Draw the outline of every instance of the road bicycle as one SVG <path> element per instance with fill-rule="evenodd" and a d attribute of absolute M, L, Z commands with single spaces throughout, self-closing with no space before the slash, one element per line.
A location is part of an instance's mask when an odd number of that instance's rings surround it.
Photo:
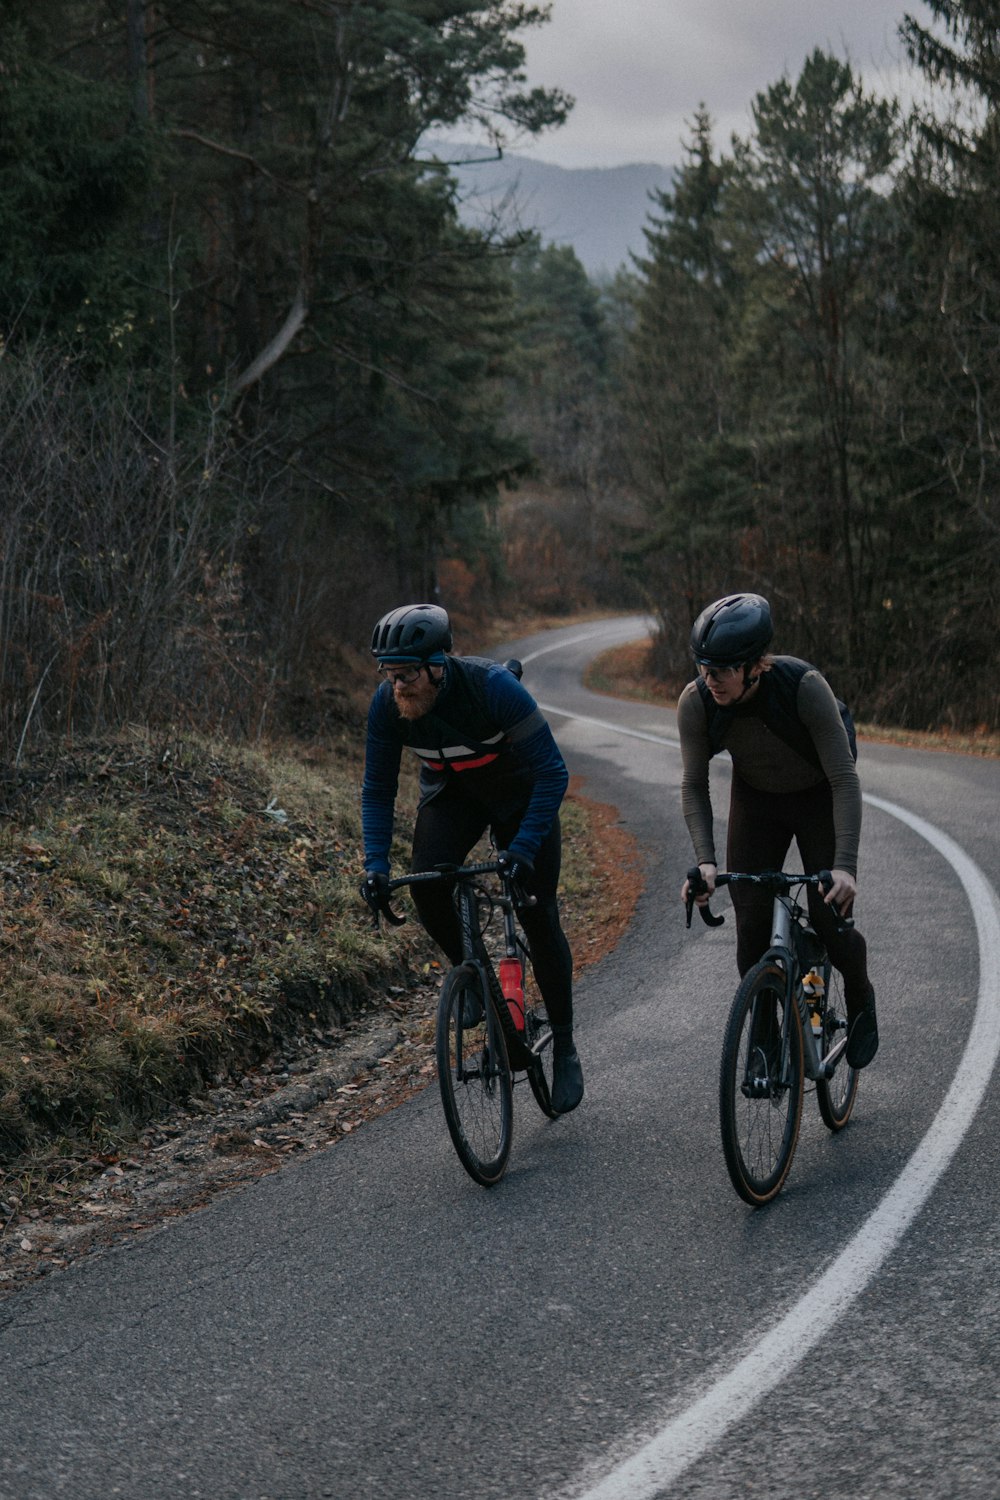
<path fill-rule="evenodd" d="M 389 892 L 427 882 L 444 881 L 453 885 L 461 927 L 463 958 L 443 979 L 436 1022 L 436 1059 L 443 1108 L 450 1136 L 463 1166 L 478 1183 L 489 1187 L 500 1180 L 508 1164 L 513 1130 L 513 1087 L 517 1074 L 526 1077 L 536 1103 L 546 1117 L 557 1118 L 551 1102 L 552 1066 L 552 1034 L 545 1008 L 534 984 L 527 941 L 518 919 L 518 910 L 535 902 L 505 867 L 492 860 L 411 873 L 388 881 Z M 383 913 L 393 923 L 404 921 L 390 908 Z M 501 949 L 495 960 L 491 948 Z"/>
<path fill-rule="evenodd" d="M 840 973 L 834 969 L 800 899 L 806 887 L 829 889 L 832 877 L 827 870 L 811 876 L 772 871 L 755 874 L 732 872 L 717 874 L 716 887 L 743 881 L 768 891 L 773 897 L 771 943 L 761 960 L 745 974 L 732 1001 L 723 1042 L 719 1087 L 720 1126 L 726 1166 L 737 1193 L 753 1207 L 768 1203 L 779 1193 L 788 1175 L 799 1137 L 806 1079 L 814 1083 L 820 1115 L 831 1132 L 841 1131 L 849 1121 L 857 1097 L 858 1073 L 844 1058 L 848 1036 L 848 1020 Z M 687 926 L 696 897 L 708 889 L 699 869 L 688 871 Z M 698 907 L 706 924 L 718 927 L 724 920 L 705 904 Z M 839 918 L 841 931 L 853 926 L 852 918 Z"/>

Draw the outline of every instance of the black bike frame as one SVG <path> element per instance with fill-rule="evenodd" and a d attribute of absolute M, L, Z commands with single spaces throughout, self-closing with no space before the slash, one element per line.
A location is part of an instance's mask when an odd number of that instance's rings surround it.
<path fill-rule="evenodd" d="M 538 1046 L 530 1047 L 506 1020 L 509 1012 L 493 962 L 488 960 L 479 912 L 476 887 L 472 879 L 467 876 L 458 880 L 458 907 L 464 961 L 474 965 L 488 987 L 503 1027 L 510 1064 L 513 1069 L 520 1070 L 527 1065 L 526 1058 L 537 1056 L 544 1041 Z M 513 898 L 505 889 L 504 894 L 488 898 L 501 910 L 503 919 L 505 956 L 517 958 L 522 968 L 522 983 L 524 978 L 523 946 L 517 934 Z M 484 866 L 484 873 L 494 873 L 493 866 Z"/>
<path fill-rule="evenodd" d="M 786 974 L 786 1006 L 790 999 L 797 1005 L 802 1029 L 805 1076 L 812 1081 L 831 1079 L 847 1044 L 846 1034 L 838 1039 L 825 1056 L 820 1054 L 812 1028 L 810 1007 L 803 986 L 795 931 L 802 931 L 801 919 L 805 916 L 804 910 L 791 895 L 776 893 L 773 900 L 771 944 L 763 960 L 774 960 Z M 829 987 L 831 964 L 825 953 L 821 968 L 825 991 Z M 787 1026 L 784 1030 L 782 1050 L 782 1076 L 787 1068 Z M 806 926 L 805 931 L 819 941 L 812 928 Z"/>
<path fill-rule="evenodd" d="M 475 876 L 501 874 L 496 861 L 459 867 L 441 867 L 435 871 L 417 872 L 390 882 L 390 888 L 453 878 L 457 889 L 457 903 L 464 962 L 476 968 L 494 1002 L 496 1013 L 503 1030 L 511 1068 L 517 1072 L 531 1067 L 551 1040 L 551 1033 L 547 1032 L 530 1046 L 509 1018 L 509 1012 L 494 964 L 487 955 L 480 917 Z M 521 964 L 523 981 L 527 949 L 518 931 L 515 914 L 516 900 L 509 876 L 503 875 L 501 895 L 488 894 L 487 899 L 502 911 L 505 956 L 516 958 Z M 386 916 L 394 923 L 402 921 L 389 912 Z M 533 904 L 533 898 L 526 897 L 528 904 Z"/>

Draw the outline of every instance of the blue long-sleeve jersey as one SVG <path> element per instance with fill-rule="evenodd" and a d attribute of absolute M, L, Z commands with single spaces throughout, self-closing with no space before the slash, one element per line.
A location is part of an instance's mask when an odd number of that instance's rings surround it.
<path fill-rule="evenodd" d="M 568 772 L 551 730 L 531 694 L 505 666 L 485 659 L 448 657 L 440 691 L 431 712 L 416 720 L 406 720 L 398 713 L 390 683 L 384 682 L 376 689 L 369 708 L 362 799 L 362 819 L 366 870 L 388 873 L 394 809 L 402 751 L 406 746 L 420 757 L 421 805 L 448 787 L 481 803 L 491 820 L 520 815 L 520 825 L 509 851 L 531 861 L 552 825 L 568 785 Z"/>

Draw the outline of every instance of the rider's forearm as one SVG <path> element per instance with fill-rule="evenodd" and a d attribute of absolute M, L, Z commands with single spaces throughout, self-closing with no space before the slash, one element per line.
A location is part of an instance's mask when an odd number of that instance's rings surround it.
<path fill-rule="evenodd" d="M 393 824 L 393 803 L 362 794 L 362 824 L 365 870 L 389 874 L 390 866 L 390 854 Z"/>
<path fill-rule="evenodd" d="M 682 790 L 682 809 L 693 846 L 697 863 L 717 865 L 717 860 L 714 839 L 714 829 L 711 805 L 699 798 L 686 799 Z"/>
<path fill-rule="evenodd" d="M 401 747 L 382 727 L 380 721 L 381 704 L 374 702 L 370 711 L 361 797 L 362 828 L 366 870 L 388 874 L 390 866 L 389 855 L 392 841 L 394 808 L 398 787 Z"/>
<path fill-rule="evenodd" d="M 568 772 L 547 722 L 528 741 L 517 747 L 518 768 L 532 784 L 531 793 L 516 836 L 510 846 L 511 851 L 533 860 L 558 813 L 568 785 Z"/>

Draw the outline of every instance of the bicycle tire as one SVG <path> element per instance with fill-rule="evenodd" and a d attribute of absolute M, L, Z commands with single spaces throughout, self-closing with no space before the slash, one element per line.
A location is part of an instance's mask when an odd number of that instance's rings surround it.
<path fill-rule="evenodd" d="M 471 962 L 452 969 L 444 978 L 439 1002 L 436 1033 L 436 1055 L 442 1103 L 451 1140 L 466 1171 L 480 1184 L 488 1187 L 499 1181 L 505 1171 L 511 1147 L 513 1119 L 512 1078 L 502 1025 L 493 1000 L 479 970 Z M 465 1021 L 466 1014 L 478 1016 L 474 1023 Z"/>
<path fill-rule="evenodd" d="M 824 1123 L 835 1134 L 846 1126 L 851 1116 L 858 1091 L 859 1071 L 851 1067 L 842 1055 L 831 1080 L 817 1080 L 816 1093 L 819 1110 Z M 823 1050 L 825 1054 L 847 1029 L 847 1012 L 842 979 L 838 971 L 827 965 L 824 970 L 826 984 L 823 1017 Z"/>
<path fill-rule="evenodd" d="M 801 1022 L 796 1005 L 786 1001 L 786 977 L 783 967 L 770 958 L 755 965 L 742 980 L 731 1005 L 722 1050 L 719 1091 L 720 1125 L 725 1162 L 734 1187 L 743 1200 L 755 1207 L 768 1203 L 778 1194 L 788 1175 L 797 1145 L 803 1107 L 804 1076 Z M 772 1006 L 777 1023 L 765 1046 L 758 1039 L 767 1003 Z M 784 1076 L 776 1077 L 774 1057 L 787 1053 Z"/>

